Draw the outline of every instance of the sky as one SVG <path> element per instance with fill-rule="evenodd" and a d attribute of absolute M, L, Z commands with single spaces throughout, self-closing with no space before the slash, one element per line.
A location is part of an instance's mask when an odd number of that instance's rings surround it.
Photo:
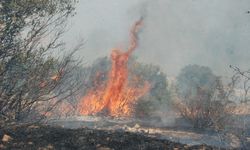
<path fill-rule="evenodd" d="M 68 46 L 74 46 L 80 38 L 84 40 L 84 47 L 77 54 L 83 58 L 85 65 L 89 65 L 97 58 L 110 55 L 112 48 L 120 48 L 127 49 L 129 42 L 129 31 L 134 22 L 143 16 L 144 20 L 143 26 L 139 35 L 139 45 L 134 54 L 142 63 L 152 63 L 160 66 L 165 73 L 170 76 L 176 76 L 184 66 L 191 64 L 197 64 L 210 67 L 215 74 L 225 76 L 229 75 L 233 72 L 229 67 L 229 65 L 237 66 L 245 70 L 250 68 L 250 51 L 249 47 L 250 41 L 250 14 L 246 14 L 250 7 L 250 0 L 104 0 L 80 0 L 76 10 L 77 14 L 69 20 L 69 29 L 64 38 Z"/>

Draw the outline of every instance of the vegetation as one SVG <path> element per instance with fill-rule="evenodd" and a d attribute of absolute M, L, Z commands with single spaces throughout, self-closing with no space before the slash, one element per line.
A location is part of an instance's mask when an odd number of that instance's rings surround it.
<path fill-rule="evenodd" d="M 108 81 L 108 72 L 111 66 L 111 62 L 108 57 L 100 58 L 91 65 L 84 68 L 80 66 L 80 60 L 75 57 L 76 51 L 80 49 L 82 45 L 81 40 L 75 48 L 68 50 L 65 49 L 65 44 L 61 38 L 67 28 L 67 22 L 69 18 L 75 15 L 75 7 L 78 1 L 76 0 L 0 0 L 0 127 L 6 126 L 6 123 L 19 122 L 39 121 L 44 118 L 50 116 L 70 116 L 79 115 L 79 100 L 91 89 L 99 88 Z M 149 82 L 151 90 L 137 101 L 133 116 L 143 122 L 142 119 L 153 119 L 161 113 L 161 117 L 169 118 L 164 113 L 168 111 L 170 104 L 174 105 L 181 117 L 188 121 L 192 125 L 194 129 L 211 129 L 215 131 L 237 136 L 241 143 L 243 149 L 247 149 L 249 142 L 249 108 L 250 96 L 249 92 L 250 88 L 250 70 L 243 71 L 236 67 L 231 66 L 235 74 L 233 75 L 229 84 L 225 84 L 220 77 L 214 74 L 210 68 L 197 65 L 189 65 L 183 68 L 173 84 L 174 88 L 170 90 L 166 74 L 157 66 L 140 63 L 134 58 L 129 59 L 129 87 L 133 87 L 140 88 L 145 86 L 145 82 Z M 23 135 L 17 137 L 21 139 Z"/>
<path fill-rule="evenodd" d="M 214 75 L 211 69 L 207 67 L 196 65 L 189 65 L 185 67 L 181 70 L 181 71 L 177 78 L 177 83 L 178 93 L 181 97 L 185 98 L 184 97 L 194 96 L 197 95 L 197 88 L 205 88 L 211 91 L 208 91 L 209 93 L 214 91 L 213 90 L 215 89 L 218 78 L 216 75 Z"/>
<path fill-rule="evenodd" d="M 133 87 L 140 87 L 144 85 L 145 81 L 149 82 L 151 86 L 150 91 L 147 95 L 143 96 L 138 102 L 136 108 L 135 117 L 143 118 L 144 117 L 151 117 L 155 112 L 160 105 L 167 106 L 168 103 L 170 99 L 170 92 L 168 89 L 168 85 L 167 81 L 166 76 L 160 69 L 158 66 L 148 65 L 138 62 L 135 58 L 131 58 L 129 61 L 129 83 Z M 108 72 L 111 66 L 111 61 L 107 58 L 109 57 L 103 57 L 105 58 L 100 58 L 95 61 L 92 65 L 84 69 L 85 79 L 85 87 L 87 88 L 84 88 L 82 94 L 86 93 L 89 88 L 96 88 L 104 82 L 107 81 L 108 76 Z"/>
<path fill-rule="evenodd" d="M 144 64 L 138 62 L 134 60 L 133 65 L 134 66 L 130 68 L 132 73 L 143 81 L 147 81 L 151 84 L 151 89 L 149 93 L 138 101 L 136 109 L 136 117 L 143 118 L 154 117 L 158 115 L 160 115 L 156 113 L 160 113 L 159 110 L 164 111 L 162 110 L 166 109 L 169 104 L 170 100 L 170 94 L 169 85 L 167 81 L 167 75 L 162 72 L 158 66 Z M 129 66 L 132 66 L 132 62 L 131 65 Z"/>
<path fill-rule="evenodd" d="M 247 125 L 247 121 L 249 118 L 249 111 L 250 113 L 249 100 L 250 78 L 250 74 L 249 70 L 245 71 L 240 70 L 238 67 L 230 66 L 233 70 L 235 73 L 232 79 L 235 87 L 242 90 L 237 92 L 237 98 L 233 98 L 237 100 L 237 105 L 234 110 L 233 112 L 234 118 L 235 116 L 234 123 L 237 127 L 229 132 L 232 133 L 237 136 L 240 140 L 242 148 L 243 149 L 247 149 L 249 146 L 249 141 L 248 139 L 249 135 L 249 131 L 250 129 L 248 123 Z"/>
<path fill-rule="evenodd" d="M 65 31 L 68 18 L 74 15 L 75 0 L 34 0 L 30 1 L 24 0 L 2 0 L 0 3 L 0 84 L 0 120 L 7 122 L 10 121 L 23 121 L 30 114 L 34 115 L 39 103 L 45 102 L 53 100 L 53 104 L 43 110 L 45 112 L 36 112 L 40 115 L 45 113 L 50 110 L 62 100 L 67 98 L 74 94 L 79 88 L 79 83 L 73 80 L 72 75 L 77 67 L 78 63 L 73 57 L 74 52 L 81 47 L 81 43 L 69 53 L 56 57 L 54 53 L 63 51 L 64 47 L 64 43 L 61 41 L 61 37 Z"/>
<path fill-rule="evenodd" d="M 194 128 L 213 128 L 217 130 L 224 129 L 227 124 L 230 120 L 228 109 L 228 105 L 233 104 L 233 102 L 229 100 L 234 88 L 231 84 L 226 87 L 223 85 L 219 77 L 215 76 L 209 68 L 196 65 L 189 65 L 182 69 L 180 74 L 177 78 L 177 95 L 175 103 L 181 114 L 185 118 L 192 123 Z"/>

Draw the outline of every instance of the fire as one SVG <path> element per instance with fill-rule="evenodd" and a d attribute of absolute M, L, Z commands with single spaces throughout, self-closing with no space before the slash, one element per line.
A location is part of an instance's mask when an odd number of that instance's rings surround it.
<path fill-rule="evenodd" d="M 80 114 L 85 115 L 94 115 L 98 113 L 105 113 L 110 116 L 116 117 L 120 116 L 127 117 L 131 116 L 134 110 L 134 107 L 138 99 L 144 95 L 149 91 L 150 86 L 148 82 L 145 82 L 143 87 L 131 87 L 128 83 L 128 77 L 129 73 L 128 68 L 128 61 L 132 53 L 137 46 L 137 35 L 138 30 L 142 23 L 142 20 L 140 20 L 135 23 L 130 32 L 130 45 L 127 51 L 123 52 L 122 50 L 118 49 L 114 49 L 111 54 L 112 66 L 109 72 L 107 83 L 99 85 L 99 88 L 95 89 L 91 89 L 91 90 L 87 92 L 86 96 L 84 96 L 80 102 L 79 106 L 79 110 Z"/>
<path fill-rule="evenodd" d="M 56 81 L 58 81 L 60 79 L 59 75 L 55 75 L 51 77 L 51 80 Z"/>

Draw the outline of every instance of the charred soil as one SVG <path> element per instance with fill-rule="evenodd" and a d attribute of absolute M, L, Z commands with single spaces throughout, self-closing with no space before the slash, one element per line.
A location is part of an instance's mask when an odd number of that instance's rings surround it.
<path fill-rule="evenodd" d="M 90 129 L 86 128 L 74 129 L 67 129 L 59 127 L 44 126 L 38 125 L 18 125 L 20 126 L 4 127 L 0 129 L 0 149 L 23 149 L 27 150 L 32 149 L 58 149 L 69 150 L 67 149 L 93 150 L 97 149 L 98 150 L 146 150 L 146 149 L 150 150 L 175 149 L 218 149 L 213 147 L 204 145 L 194 146 L 184 145 L 186 144 L 175 143 L 167 140 L 163 140 L 146 136 L 147 135 L 126 132 L 124 131 L 110 131 Z"/>

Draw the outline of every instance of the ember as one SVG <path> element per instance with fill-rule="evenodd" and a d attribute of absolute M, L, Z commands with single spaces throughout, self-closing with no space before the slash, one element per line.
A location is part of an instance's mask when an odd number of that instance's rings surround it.
<path fill-rule="evenodd" d="M 79 110 L 80 114 L 85 115 L 96 115 L 94 114 L 105 112 L 107 115 L 115 117 L 121 116 L 124 117 L 130 117 L 134 110 L 134 106 L 138 99 L 149 91 L 150 86 L 148 82 L 145 82 L 143 87 L 133 87 L 129 86 L 128 81 L 128 74 L 129 76 L 128 67 L 128 61 L 132 53 L 137 46 L 137 39 L 136 35 L 138 30 L 142 23 L 142 19 L 135 23 L 131 30 L 130 35 L 131 40 L 129 49 L 124 52 L 120 49 L 116 49 L 112 50 L 111 58 L 112 60 L 112 66 L 109 72 L 108 79 L 107 83 L 100 85 L 97 89 L 92 89 L 84 96 L 79 105 Z"/>

